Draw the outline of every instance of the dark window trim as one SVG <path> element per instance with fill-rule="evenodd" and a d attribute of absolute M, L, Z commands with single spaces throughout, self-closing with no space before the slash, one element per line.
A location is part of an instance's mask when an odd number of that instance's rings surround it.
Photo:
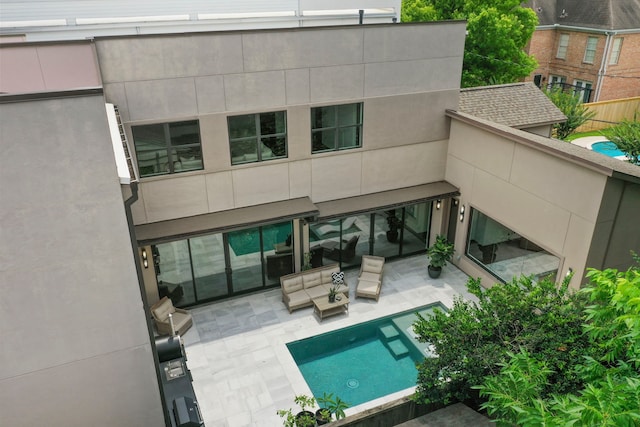
<path fill-rule="evenodd" d="M 230 160 L 232 166 L 254 163 L 258 163 L 266 161 L 288 158 L 288 133 L 287 110 L 277 110 L 275 111 L 266 111 L 258 113 L 231 115 L 227 116 L 227 128 L 230 153 L 233 152 L 233 142 L 251 141 L 254 140 L 257 145 L 256 150 L 256 160 L 250 160 L 246 161 L 234 162 L 232 153 Z M 248 117 L 252 115 L 255 119 L 255 135 L 245 137 L 231 138 L 230 125 L 230 119 L 236 117 Z M 264 114 L 269 114 L 271 113 L 284 113 L 284 132 L 261 135 L 260 116 Z M 285 142 L 285 150 L 284 155 L 279 156 L 275 155 L 265 159 L 262 158 L 262 151 L 260 148 L 259 150 L 262 139 L 269 137 L 274 138 L 283 137 Z"/>
<path fill-rule="evenodd" d="M 361 148 L 363 146 L 362 142 L 364 114 L 364 102 L 355 102 L 353 103 L 343 104 L 327 105 L 312 107 L 310 111 L 311 121 L 311 139 L 312 143 L 311 150 L 311 154 L 316 154 Z M 313 127 L 313 111 L 319 108 L 334 108 L 334 120 L 335 126 L 316 128 Z M 331 129 L 335 130 L 334 135 L 334 149 L 316 150 L 313 149 L 313 137 L 314 133 L 320 133 Z M 358 105 L 358 123 L 341 126 L 338 123 L 338 108 L 344 106 L 350 106 L 353 105 Z M 358 137 L 359 145 L 344 147 L 339 147 L 339 140 L 340 130 L 348 128 L 357 128 L 358 132 Z"/>

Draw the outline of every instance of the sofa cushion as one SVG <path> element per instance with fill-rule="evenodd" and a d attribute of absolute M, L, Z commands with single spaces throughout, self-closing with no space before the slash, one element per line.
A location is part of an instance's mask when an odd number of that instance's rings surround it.
<path fill-rule="evenodd" d="M 326 287 L 322 286 L 314 286 L 316 287 L 305 288 L 305 290 L 311 299 L 314 299 L 322 297 L 326 297 L 329 293 L 328 289 Z"/>
<path fill-rule="evenodd" d="M 366 259 L 363 259 L 362 271 L 364 271 L 374 273 L 381 273 L 383 268 L 384 262 L 384 260 L 377 260 L 368 258 L 364 258 Z"/>
<path fill-rule="evenodd" d="M 309 289 L 308 288 L 317 286 L 321 284 L 321 276 L 320 272 L 312 272 L 314 273 L 309 273 L 303 274 L 302 278 L 304 286 L 305 289 Z"/>
<path fill-rule="evenodd" d="M 303 289 L 303 284 L 301 275 L 293 277 L 282 280 L 282 287 L 284 293 L 289 294 Z"/>
<path fill-rule="evenodd" d="M 310 302 L 310 298 L 308 294 L 303 290 L 298 290 L 287 295 L 289 301 L 288 305 L 290 308 Z"/>
<path fill-rule="evenodd" d="M 379 273 L 373 273 L 364 271 L 360 274 L 359 278 L 360 280 L 364 280 L 371 281 L 379 282 L 381 277 Z"/>
<path fill-rule="evenodd" d="M 165 321 L 168 319 L 168 315 L 175 312 L 175 309 L 170 299 L 167 299 L 156 307 L 153 311 L 154 316 L 160 321 Z"/>

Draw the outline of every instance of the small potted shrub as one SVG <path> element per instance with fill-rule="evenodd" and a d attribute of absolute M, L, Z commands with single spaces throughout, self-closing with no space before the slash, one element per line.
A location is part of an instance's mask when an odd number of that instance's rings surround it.
<path fill-rule="evenodd" d="M 317 401 L 320 408 L 316 413 L 316 420 L 318 425 L 323 425 L 331 422 L 333 417 L 338 420 L 346 417 L 344 410 L 350 406 L 337 396 L 334 398 L 332 393 L 324 393 L 322 397 L 317 398 Z"/>
<path fill-rule="evenodd" d="M 283 427 L 314 427 L 316 424 L 316 419 L 313 412 L 306 409 L 308 408 L 312 408 L 316 403 L 314 398 L 304 395 L 299 395 L 294 397 L 294 402 L 300 407 L 300 411 L 294 416 L 292 410 L 278 410 L 277 413 L 283 420 Z"/>
<path fill-rule="evenodd" d="M 438 235 L 433 245 L 427 249 L 427 254 L 429 258 L 428 273 L 431 278 L 436 278 L 440 276 L 442 268 L 452 259 L 454 252 L 454 245 L 448 241 L 445 235 Z"/>

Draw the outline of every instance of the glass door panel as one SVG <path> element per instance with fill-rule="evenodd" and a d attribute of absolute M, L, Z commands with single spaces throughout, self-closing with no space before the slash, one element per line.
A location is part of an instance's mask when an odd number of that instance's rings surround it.
<path fill-rule="evenodd" d="M 171 299 L 174 305 L 179 306 L 194 304 L 197 299 L 196 291 L 193 285 L 193 280 L 187 239 L 181 241 L 159 244 L 152 247 L 155 268 L 157 277 L 158 289 L 160 297 L 167 296 Z"/>
<path fill-rule="evenodd" d="M 284 275 L 289 274 L 293 272 L 294 258 L 293 260 L 294 253 L 293 249 L 294 245 L 292 237 L 292 225 L 290 221 L 261 227 L 262 234 L 263 250 L 265 263 L 264 274 L 265 283 L 270 284 L 274 284 L 279 283 L 279 278 Z"/>
<path fill-rule="evenodd" d="M 374 245 L 373 255 L 384 257 L 386 258 L 396 256 L 399 254 L 399 241 L 400 229 L 397 227 L 399 219 L 396 214 L 396 210 L 392 210 L 388 211 L 379 211 L 372 214 L 373 218 L 374 228 L 373 234 L 374 238 L 373 247 Z M 390 219 L 392 218 L 396 218 L 396 220 Z"/>
<path fill-rule="evenodd" d="M 431 202 L 425 202 L 408 206 L 404 208 L 404 213 L 402 249 L 402 255 L 407 255 L 415 253 L 419 253 L 425 250 L 427 246 L 428 232 L 430 223 L 431 209 Z"/>
<path fill-rule="evenodd" d="M 201 301 L 220 297 L 228 295 L 229 291 L 225 271 L 225 260 L 222 239 L 222 234 L 214 234 L 190 239 L 189 240 L 193 269 L 198 300 Z"/>
<path fill-rule="evenodd" d="M 232 288 L 234 293 L 243 292 L 263 287 L 261 253 L 261 234 L 259 228 L 251 228 L 249 229 L 241 230 L 228 233 L 229 255 L 229 262 L 232 272 Z"/>

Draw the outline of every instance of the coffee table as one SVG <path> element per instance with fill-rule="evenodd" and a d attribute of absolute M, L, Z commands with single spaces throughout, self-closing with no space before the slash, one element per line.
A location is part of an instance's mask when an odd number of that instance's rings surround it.
<path fill-rule="evenodd" d="M 349 301 L 348 297 L 343 294 L 337 296 L 342 299 L 338 300 L 337 298 L 335 302 L 328 302 L 328 296 L 320 297 L 312 300 L 314 305 L 314 312 L 319 317 L 321 321 L 326 317 L 327 317 L 348 311 L 348 307 Z"/>

